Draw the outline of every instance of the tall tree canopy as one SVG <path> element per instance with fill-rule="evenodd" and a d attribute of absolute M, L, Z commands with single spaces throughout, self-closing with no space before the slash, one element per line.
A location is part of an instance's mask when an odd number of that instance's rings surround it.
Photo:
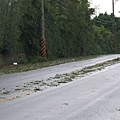
<path fill-rule="evenodd" d="M 112 35 L 111 40 L 112 45 L 114 48 L 114 41 L 116 41 L 116 46 L 117 44 L 116 48 L 116 52 L 119 53 L 120 53 L 120 36 L 119 38 L 120 34 L 119 36 L 120 26 L 120 18 L 118 17 L 114 17 L 114 18 L 113 20 L 113 15 L 111 15 L 113 14 L 109 15 L 106 13 L 102 14 L 100 14 L 100 15 L 95 17 L 94 19 L 95 25 L 101 27 L 99 26 L 103 26 L 110 31 L 111 31 Z"/>
<path fill-rule="evenodd" d="M 84 55 L 99 54 L 106 54 L 113 53 L 113 25 L 114 27 L 117 49 L 116 53 L 120 53 L 120 18 L 115 16 L 115 20 L 112 19 L 112 15 L 105 14 L 101 14 L 92 19 L 91 16 L 94 12 L 94 8 L 90 8 L 90 3 L 86 0 L 44 0 L 45 22 L 45 34 L 47 50 L 47 57 L 50 58 L 71 57 Z M 41 28 L 40 29 L 41 21 L 41 12 L 40 8 L 41 8 L 40 0 L 1 0 L 0 3 L 0 53 L 5 55 L 10 54 L 16 54 L 22 52 L 26 53 L 27 56 L 39 56 L 41 50 L 40 46 Z"/>

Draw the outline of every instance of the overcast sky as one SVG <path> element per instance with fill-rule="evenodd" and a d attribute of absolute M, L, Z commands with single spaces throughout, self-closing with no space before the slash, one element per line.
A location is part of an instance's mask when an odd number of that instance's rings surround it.
<path fill-rule="evenodd" d="M 96 10 L 97 16 L 99 13 L 103 13 L 107 12 L 109 14 L 113 13 L 112 12 L 112 0 L 89 0 L 92 1 L 91 7 L 97 8 Z M 118 13 L 120 10 L 120 0 L 119 0 L 115 3 L 114 7 L 116 8 L 114 8 L 115 14 L 115 16 L 120 17 L 120 13 Z M 115 0 L 115 1 L 116 1 L 117 0 Z"/>

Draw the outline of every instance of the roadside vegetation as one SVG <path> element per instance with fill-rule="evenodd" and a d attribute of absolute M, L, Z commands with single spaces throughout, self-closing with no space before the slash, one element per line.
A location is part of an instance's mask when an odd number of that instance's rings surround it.
<path fill-rule="evenodd" d="M 93 18 L 90 17 L 93 15 L 95 16 L 95 8 L 90 8 L 91 3 L 87 0 L 44 0 L 45 26 L 46 50 L 48 60 L 49 59 L 53 59 L 55 60 L 61 58 L 70 58 L 83 56 L 107 54 L 120 53 L 120 18 L 115 16 L 114 21 L 113 20 L 112 14 L 103 13 Z M 40 33 L 41 29 L 41 13 L 40 9 L 41 7 L 40 0 L 0 0 L 0 18 L 1 16 L 0 23 L 0 52 L 3 56 L 12 55 L 12 56 L 17 55 L 20 53 L 24 53 L 29 61 L 35 58 L 39 58 L 41 51 L 41 43 L 40 39 L 41 37 Z M 31 69 L 33 68 L 28 68 Z"/>
<path fill-rule="evenodd" d="M 41 61 L 36 61 L 36 59 L 35 59 L 30 62 L 24 62 L 20 64 L 16 65 L 8 65 L 0 66 L 0 75 L 9 74 L 13 73 L 24 72 L 32 70 L 40 69 L 44 67 L 47 67 L 61 64 L 69 62 L 71 62 L 83 60 L 89 59 L 97 57 L 96 55 L 92 56 L 84 56 L 73 58 L 64 58 L 53 60 L 42 59 L 42 61 L 40 60 Z"/>

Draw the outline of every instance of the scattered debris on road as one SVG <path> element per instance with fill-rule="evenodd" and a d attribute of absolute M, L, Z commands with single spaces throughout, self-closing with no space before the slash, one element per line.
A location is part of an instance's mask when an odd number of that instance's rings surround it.
<path fill-rule="evenodd" d="M 21 93 L 22 94 L 29 92 L 29 94 L 33 93 L 33 92 L 42 91 L 50 87 L 58 86 L 58 85 L 70 82 L 90 74 L 90 73 L 94 73 L 93 72 L 102 70 L 109 66 L 119 63 L 120 63 L 120 58 L 115 59 L 104 62 L 100 63 L 90 66 L 84 67 L 83 69 L 74 71 L 70 73 L 61 74 L 57 74 L 53 77 L 51 77 L 47 79 L 43 79 L 35 81 L 33 81 L 25 83 L 22 85 L 12 87 L 9 89 L 4 88 L 0 90 L 0 96 L 1 94 L 0 101 L 1 102 L 8 100 L 13 100 L 10 98 L 16 99 L 14 98 L 18 98 L 17 96 L 21 97 Z M 27 95 L 28 95 L 28 94 L 24 94 Z"/>

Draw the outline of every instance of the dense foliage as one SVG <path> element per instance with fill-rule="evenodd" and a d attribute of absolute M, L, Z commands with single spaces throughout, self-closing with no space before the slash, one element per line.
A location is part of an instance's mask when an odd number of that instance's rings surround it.
<path fill-rule="evenodd" d="M 86 0 L 44 0 L 45 20 L 45 33 L 47 53 L 47 57 L 50 58 L 72 57 L 77 56 L 86 55 L 101 54 L 120 53 L 120 18 L 116 16 L 114 22 L 111 15 L 106 14 L 101 14 L 93 19 L 91 19 L 91 15 L 94 14 L 94 9 L 90 7 L 90 3 Z M 23 51 L 28 56 L 39 56 L 41 51 L 40 44 L 40 27 L 41 23 L 40 19 L 41 17 L 41 13 L 40 9 L 41 7 L 40 0 L 0 0 L 0 54 L 8 55 L 9 54 L 17 54 Z M 116 42 L 117 47 L 115 52 L 113 46 L 114 46 L 113 34 Z"/>
<path fill-rule="evenodd" d="M 13 0 L 0 0 L 0 53 L 5 54 L 15 53 L 19 52 L 19 49 L 21 45 L 21 43 L 19 43 L 19 39 L 20 33 L 19 27 L 18 24 L 19 26 L 20 16 L 21 18 L 20 14 L 21 14 L 20 12 L 19 1 Z"/>
<path fill-rule="evenodd" d="M 113 20 L 113 15 L 111 14 L 112 15 L 108 15 L 106 12 L 105 14 L 101 14 L 98 16 L 97 16 L 94 18 L 95 22 L 94 22 L 97 26 L 101 27 L 99 26 L 103 26 L 109 30 L 113 35 L 111 40 L 112 48 L 110 49 L 113 49 L 113 52 L 115 48 L 115 52 L 120 53 L 120 18 L 118 17 L 114 17 L 114 18 Z M 114 46 L 114 42 L 116 42 L 116 46 Z M 108 44 L 107 44 L 108 46 L 110 45 Z"/>

